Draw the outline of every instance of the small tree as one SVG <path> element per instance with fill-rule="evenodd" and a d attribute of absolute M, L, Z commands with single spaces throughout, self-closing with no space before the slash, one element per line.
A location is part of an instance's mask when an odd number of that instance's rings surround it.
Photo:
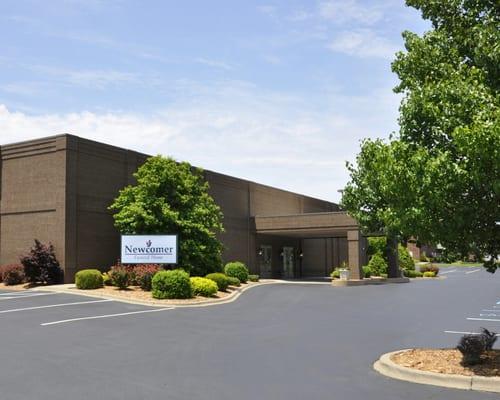
<path fill-rule="evenodd" d="M 216 236 L 223 231 L 221 210 L 208 192 L 209 187 L 203 176 L 202 169 L 194 168 L 187 162 L 178 163 L 171 158 L 156 156 L 148 159 L 134 175 L 138 184 L 122 189 L 110 208 L 114 213 L 115 226 L 123 234 L 158 234 L 177 233 L 179 238 L 179 266 L 193 275 L 204 275 L 222 270 L 222 245 Z"/>
<path fill-rule="evenodd" d="M 54 284 L 62 282 L 63 273 L 55 254 L 53 245 L 51 244 L 45 245 L 35 238 L 35 244 L 31 249 L 28 255 L 21 257 L 21 263 L 24 267 L 24 271 L 27 281 L 31 283 L 41 283 Z"/>

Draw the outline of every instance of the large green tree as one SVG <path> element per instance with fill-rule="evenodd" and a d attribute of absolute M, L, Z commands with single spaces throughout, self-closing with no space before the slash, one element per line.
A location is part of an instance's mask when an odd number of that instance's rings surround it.
<path fill-rule="evenodd" d="M 367 141 L 363 144 L 356 166 L 350 166 L 351 180 L 344 193 L 343 203 L 368 229 L 367 218 L 402 237 L 412 235 L 425 242 L 440 243 L 449 249 L 464 254 L 474 251 L 479 257 L 492 256 L 486 266 L 493 272 L 498 265 L 494 260 L 500 252 L 500 177 L 500 9 L 497 1 L 459 0 L 408 0 L 407 4 L 421 10 L 423 17 L 432 21 L 432 29 L 421 36 L 408 32 L 403 33 L 406 51 L 398 53 L 392 66 L 401 81 L 394 90 L 404 96 L 400 109 L 400 129 L 398 137 L 388 143 Z M 378 199 L 377 205 L 369 208 L 363 195 Z"/>
<path fill-rule="evenodd" d="M 179 163 L 171 158 L 156 156 L 148 159 L 134 175 L 138 184 L 125 187 L 110 207 L 114 214 L 115 225 L 122 234 L 179 234 L 179 266 L 188 271 L 193 275 L 202 275 L 222 270 L 222 245 L 216 236 L 223 231 L 221 210 L 208 192 L 209 187 L 203 176 L 203 171 L 185 162 Z"/>

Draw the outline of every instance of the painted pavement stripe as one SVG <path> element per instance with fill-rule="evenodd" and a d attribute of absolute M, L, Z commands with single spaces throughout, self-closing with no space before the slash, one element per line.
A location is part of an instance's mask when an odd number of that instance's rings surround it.
<path fill-rule="evenodd" d="M 8 297 L 1 297 L 0 300 L 6 300 L 21 299 L 33 297 L 45 296 L 50 295 L 55 295 L 59 293 L 37 293 L 35 294 L 31 294 L 22 296 Z"/>
<path fill-rule="evenodd" d="M 442 275 L 442 274 L 446 274 L 458 271 L 455 269 L 452 270 L 447 270 L 443 272 L 439 273 Z"/>
<path fill-rule="evenodd" d="M 12 292 L 5 292 L 0 294 L 0 296 L 4 296 L 21 295 L 25 294 L 32 293 L 31 291 L 14 291 Z"/>
<path fill-rule="evenodd" d="M 48 305 L 31 307 L 20 308 L 5 310 L 0 311 L 0 314 L 7 313 L 32 310 L 38 309 L 51 308 L 76 305 L 87 304 L 99 303 L 110 302 L 115 301 L 111 299 L 105 299 L 103 300 L 85 301 L 79 302 L 65 303 Z"/>
<path fill-rule="evenodd" d="M 99 319 L 117 317 L 131 315 L 158 312 L 162 311 L 171 310 L 175 307 L 167 307 L 169 308 L 152 309 L 139 311 L 122 313 L 110 314 L 94 316 L 77 318 L 48 322 L 40 324 L 42 326 L 47 326 L 66 323 L 74 322 L 78 321 L 87 320 Z"/>
<path fill-rule="evenodd" d="M 500 319 L 496 319 L 482 318 L 474 318 L 470 317 L 465 319 L 468 319 L 466 320 L 477 321 L 485 321 L 496 322 L 500 322 Z"/>
<path fill-rule="evenodd" d="M 478 335 L 481 333 L 473 332 L 456 331 L 444 331 L 444 333 L 455 334 L 463 334 Z M 500 336 L 500 334 L 496 334 L 496 336 Z"/>
<path fill-rule="evenodd" d="M 481 271 L 481 269 L 475 269 L 477 270 L 467 271 L 466 274 L 469 274 Z"/>

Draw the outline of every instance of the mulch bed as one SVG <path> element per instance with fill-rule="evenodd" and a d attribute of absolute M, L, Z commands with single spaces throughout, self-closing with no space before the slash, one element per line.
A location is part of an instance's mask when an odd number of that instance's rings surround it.
<path fill-rule="evenodd" d="M 485 353 L 482 357 L 482 363 L 474 366 L 465 366 L 461 365 L 462 355 L 457 349 L 412 349 L 395 354 L 390 357 L 392 361 L 401 366 L 417 369 L 423 371 L 448 374 L 453 374 L 469 376 L 478 375 L 476 376 L 500 377 L 500 350 L 492 350 Z"/>

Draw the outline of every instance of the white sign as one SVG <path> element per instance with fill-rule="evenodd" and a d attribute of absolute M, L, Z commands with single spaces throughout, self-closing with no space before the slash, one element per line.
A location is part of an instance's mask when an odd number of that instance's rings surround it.
<path fill-rule="evenodd" d="M 177 264 L 177 235 L 121 235 L 121 262 L 124 264 L 154 263 L 161 264 Z"/>

